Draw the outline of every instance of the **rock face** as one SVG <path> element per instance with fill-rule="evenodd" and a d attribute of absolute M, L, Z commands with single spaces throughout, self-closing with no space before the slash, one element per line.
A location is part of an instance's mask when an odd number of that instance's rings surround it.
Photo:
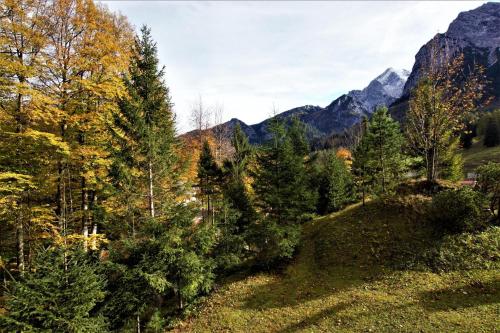
<path fill-rule="evenodd" d="M 422 70 L 428 62 L 430 57 L 430 50 L 434 42 L 440 48 L 446 51 L 450 59 L 463 51 L 465 58 L 464 64 L 466 65 L 479 62 L 485 69 L 494 88 L 496 83 L 496 92 L 494 93 L 496 97 L 500 97 L 498 71 L 500 55 L 500 3 L 487 3 L 475 9 L 460 13 L 456 19 L 450 24 L 446 33 L 442 34 L 438 34 L 430 41 L 420 48 L 415 57 L 415 62 L 411 73 L 405 85 L 402 97 L 404 99 L 408 97 L 410 92 L 422 75 Z"/>
<path fill-rule="evenodd" d="M 389 68 L 372 81 L 370 83 L 367 87 L 362 90 L 354 90 L 349 92 L 348 95 L 361 102 L 365 108 L 365 109 L 373 111 L 378 106 L 387 106 L 393 103 L 397 99 L 402 96 L 404 86 L 410 74 L 410 72 L 406 70 L 396 70 L 392 68 Z"/>
<path fill-rule="evenodd" d="M 356 124 L 365 116 L 370 116 L 377 106 L 388 106 L 401 96 L 406 81 L 410 73 L 405 70 L 397 70 L 389 68 L 380 75 L 370 82 L 368 86 L 361 90 L 353 90 L 348 93 L 341 96 L 325 107 L 314 106 L 310 105 L 299 107 L 286 111 L 276 116 L 289 121 L 294 115 L 306 124 L 307 131 L 310 138 L 317 138 L 343 132 L 346 129 Z M 264 142 L 270 138 L 267 128 L 269 123 L 269 119 L 257 124 L 249 126 L 236 119 L 234 119 L 221 126 L 227 126 L 231 128 L 238 122 L 249 138 L 250 142 L 255 143 L 260 143 Z"/>

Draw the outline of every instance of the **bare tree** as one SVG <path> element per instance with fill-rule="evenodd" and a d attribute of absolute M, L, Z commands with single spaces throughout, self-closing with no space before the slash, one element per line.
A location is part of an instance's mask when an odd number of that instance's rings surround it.
<path fill-rule="evenodd" d="M 212 108 L 213 122 L 214 126 L 212 132 L 214 137 L 215 145 L 215 158 L 217 162 L 221 163 L 223 159 L 229 155 L 231 148 L 230 138 L 231 136 L 231 132 L 228 124 L 223 123 L 224 115 L 224 108 L 222 104 L 218 103 Z"/>
<path fill-rule="evenodd" d="M 204 138 L 204 133 L 210 126 L 210 110 L 204 106 L 201 94 L 196 102 L 194 102 L 191 109 L 191 123 L 194 127 L 197 132 L 200 147 L 202 146 Z"/>

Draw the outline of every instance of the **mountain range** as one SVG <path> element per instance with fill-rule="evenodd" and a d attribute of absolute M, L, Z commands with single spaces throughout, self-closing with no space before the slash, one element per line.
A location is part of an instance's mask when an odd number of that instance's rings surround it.
<path fill-rule="evenodd" d="M 322 138 L 341 133 L 360 122 L 363 117 L 369 117 L 378 106 L 387 106 L 396 119 L 403 119 L 408 106 L 408 101 L 411 90 L 422 76 L 424 65 L 429 62 L 431 46 L 435 42 L 441 49 L 447 49 L 448 61 L 462 53 L 464 54 L 464 67 L 479 63 L 484 68 L 488 82 L 485 88 L 488 95 L 493 99 L 492 107 L 500 106 L 500 3 L 487 3 L 475 9 L 460 13 L 445 33 L 438 33 L 427 43 L 420 48 L 415 57 L 415 62 L 411 71 L 389 68 L 370 82 L 363 90 L 352 90 L 334 100 L 326 107 L 308 105 L 297 107 L 274 116 L 289 120 L 295 116 L 306 124 L 308 135 L 310 139 Z M 254 125 L 248 125 L 240 120 L 234 118 L 220 126 L 224 126 L 230 129 L 239 124 L 248 136 L 251 143 L 258 144 L 266 141 L 270 137 L 267 129 L 270 119 Z"/>

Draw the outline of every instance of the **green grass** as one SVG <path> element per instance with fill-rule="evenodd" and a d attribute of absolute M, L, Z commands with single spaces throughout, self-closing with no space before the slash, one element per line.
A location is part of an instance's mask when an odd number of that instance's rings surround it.
<path fill-rule="evenodd" d="M 484 146 L 482 140 L 474 142 L 471 148 L 462 150 L 462 154 L 464 159 L 464 172 L 472 172 L 478 167 L 490 161 L 496 162 L 500 163 L 500 146 L 493 147 L 489 148 Z"/>
<path fill-rule="evenodd" d="M 419 212 L 423 199 L 412 197 L 404 204 L 372 202 L 364 208 L 357 204 L 341 212 L 317 219 L 305 226 L 302 246 L 294 261 L 282 275 L 262 273 L 250 276 L 234 276 L 220 287 L 210 296 L 197 316 L 178 329 L 181 331 L 204 332 L 455 332 L 496 332 L 500 326 L 500 270 L 483 270 L 455 271 L 438 274 L 417 267 L 415 259 L 435 241 L 435 236 L 431 228 L 424 223 Z"/>

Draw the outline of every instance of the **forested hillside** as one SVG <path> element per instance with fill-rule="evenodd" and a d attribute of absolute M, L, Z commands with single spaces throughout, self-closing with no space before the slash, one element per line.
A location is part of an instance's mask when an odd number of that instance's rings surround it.
<path fill-rule="evenodd" d="M 486 111 L 492 102 L 486 90 L 489 78 L 480 62 L 464 75 L 465 54 L 459 52 L 449 59 L 438 44 L 428 46 L 435 58 L 420 69 L 422 74 L 410 92 L 404 123 L 394 120 L 386 107 L 377 107 L 352 128 L 344 146 L 311 148 L 307 126 L 298 116 L 270 118 L 266 123 L 266 141 L 253 146 L 239 122 L 209 131 L 201 97 L 191 116 L 199 130 L 180 137 L 169 87 L 169 73 L 160 62 L 157 44 L 149 27 L 133 28 L 128 19 L 91 0 L 0 0 L 0 280 L 0 332 L 161 332 L 169 330 L 214 331 L 376 331 L 493 331 L 498 327 L 500 191 L 500 120 L 498 111 Z"/>

